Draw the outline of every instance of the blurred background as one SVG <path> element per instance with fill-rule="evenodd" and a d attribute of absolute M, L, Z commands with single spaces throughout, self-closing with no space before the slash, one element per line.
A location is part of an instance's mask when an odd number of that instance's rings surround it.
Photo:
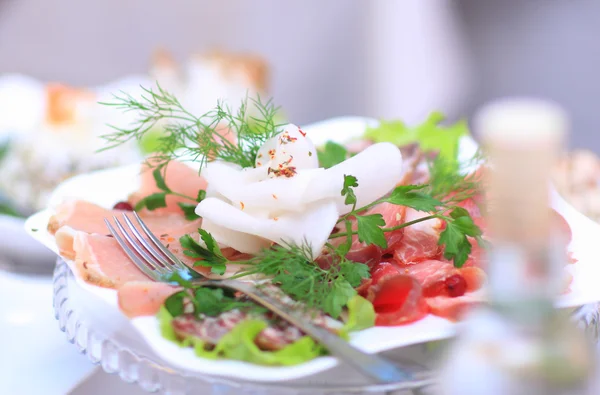
<path fill-rule="evenodd" d="M 0 0 L 0 73 L 13 72 L 23 73 L 47 81 L 60 81 L 76 85 L 104 84 L 126 75 L 147 72 L 154 52 L 161 46 L 182 62 L 192 54 L 215 50 L 250 53 L 262 57 L 269 66 L 269 91 L 293 122 L 303 124 L 333 116 L 353 114 L 380 117 L 401 117 L 415 122 L 435 107 L 454 117 L 470 115 L 479 104 L 493 97 L 518 94 L 541 95 L 557 100 L 569 110 L 573 118 L 574 132 L 571 140 L 574 146 L 600 149 L 600 138 L 596 130 L 596 106 L 600 97 L 600 83 L 592 77 L 600 67 L 599 28 L 600 2 L 593 0 L 550 1 L 546 0 L 454 0 L 400 1 L 331 0 L 327 1 L 229 0 L 178 0 L 174 2 L 151 0 L 108 0 L 99 2 L 24 0 Z"/>
<path fill-rule="evenodd" d="M 82 129 L 95 138 L 112 118 L 94 103 L 116 91 L 158 81 L 200 112 L 221 98 L 235 100 L 250 91 L 273 97 L 289 121 L 301 125 L 332 117 L 352 115 L 420 122 L 433 110 L 440 110 L 452 120 L 471 116 L 482 103 L 501 96 L 534 95 L 555 100 L 569 112 L 573 124 L 569 146 L 600 152 L 599 117 L 600 79 L 594 77 L 600 69 L 600 0 L 254 0 L 114 0 L 92 1 L 70 0 L 0 0 L 0 229 L 4 242 L 0 250 L 0 259 L 31 262 L 54 258 L 24 235 L 22 220 L 13 219 L 44 207 L 49 193 L 63 178 L 81 172 L 138 160 L 138 148 L 102 157 L 91 156 L 98 146 L 81 137 Z M 0 273 L 0 298 L 11 298 L 27 285 L 36 288 L 37 299 L 22 299 L 21 313 L 44 297 L 48 302 L 36 320 L 11 315 L 11 304 L 0 309 L 0 340 L 20 335 L 41 339 L 33 329 L 26 333 L 25 326 L 56 325 L 49 309 L 52 292 L 50 280 L 31 280 Z M 43 393 L 65 393 L 90 372 L 92 367 L 68 346 L 57 329 L 54 337 L 44 334 L 48 343 L 35 346 L 54 362 L 59 349 L 63 365 L 75 373 L 73 381 L 61 376 L 61 370 L 44 370 L 58 386 Z M 575 206 L 600 220 L 600 189 L 595 178 L 600 169 L 597 157 L 583 156 L 578 166 L 589 170 L 578 180 L 588 196 Z M 16 377 L 1 378 L 0 393 L 13 393 L 11 385 Z M 32 370 L 24 356 L 21 362 L 3 360 L 8 366 Z M 89 387 L 79 393 L 92 393 Z M 44 358 L 35 362 L 43 367 Z"/>

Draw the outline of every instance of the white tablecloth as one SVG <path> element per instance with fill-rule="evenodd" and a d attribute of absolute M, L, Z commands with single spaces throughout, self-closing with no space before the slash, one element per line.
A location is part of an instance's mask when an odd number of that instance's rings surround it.
<path fill-rule="evenodd" d="M 97 369 L 67 341 L 64 333 L 59 330 L 52 307 L 52 281 L 50 277 L 37 277 L 0 271 L 0 394 L 21 395 L 64 395 L 68 393 Z"/>

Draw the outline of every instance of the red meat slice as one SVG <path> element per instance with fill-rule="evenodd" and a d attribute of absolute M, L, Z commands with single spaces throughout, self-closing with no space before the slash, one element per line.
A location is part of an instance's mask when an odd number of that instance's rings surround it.
<path fill-rule="evenodd" d="M 480 295 L 475 295 L 471 293 L 468 293 L 462 296 L 453 298 L 451 297 L 441 296 L 426 298 L 426 303 L 429 307 L 430 312 L 435 315 L 453 321 L 457 321 L 463 317 L 465 313 L 475 306 L 479 304 L 483 303 L 483 299 Z"/>
<path fill-rule="evenodd" d="M 404 228 L 392 232 L 388 232 L 385 236 L 389 247 L 384 251 L 376 245 L 367 245 L 359 241 L 357 235 L 353 236 L 351 249 L 346 256 L 349 259 L 356 262 L 374 264 L 379 261 L 384 253 L 393 252 L 394 248 L 402 240 Z M 371 208 L 361 215 L 366 215 L 381 214 L 385 222 L 385 227 L 393 227 L 403 224 L 406 208 L 388 203 L 381 203 Z M 333 246 L 338 246 L 346 241 L 345 238 L 337 238 L 332 241 Z M 354 220 L 351 229 L 356 230 L 357 226 Z M 319 262 L 325 267 L 327 266 L 326 262 Z"/>
<path fill-rule="evenodd" d="M 397 274 L 397 275 L 385 277 L 377 284 L 372 287 L 369 292 L 370 300 L 373 304 L 376 314 L 376 325 L 381 326 L 393 326 L 402 325 L 417 321 L 425 317 L 428 312 L 428 308 L 422 293 L 421 287 L 415 279 L 407 275 Z"/>
<path fill-rule="evenodd" d="M 411 265 L 438 256 L 441 250 L 438 242 L 443 222 L 439 219 L 435 218 L 408 226 L 404 230 L 404 236 L 401 243 L 395 248 L 394 256 L 397 262 L 404 265 Z M 408 207 L 406 210 L 405 222 L 412 221 L 429 215 L 430 214 L 418 211 Z"/>

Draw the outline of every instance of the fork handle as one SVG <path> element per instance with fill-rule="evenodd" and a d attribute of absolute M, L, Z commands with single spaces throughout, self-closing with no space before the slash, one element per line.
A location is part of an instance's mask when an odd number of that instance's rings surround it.
<path fill-rule="evenodd" d="M 366 353 L 354 347 L 349 343 L 338 336 L 323 328 L 314 325 L 298 314 L 292 311 L 286 306 L 262 292 L 252 285 L 244 282 L 224 280 L 213 281 L 209 280 L 200 280 L 193 283 L 230 288 L 242 292 L 255 302 L 265 307 L 285 320 L 300 329 L 321 344 L 331 353 L 347 363 L 354 368 L 378 383 L 395 383 L 412 379 L 412 374 L 399 368 L 392 362 L 376 354 Z"/>

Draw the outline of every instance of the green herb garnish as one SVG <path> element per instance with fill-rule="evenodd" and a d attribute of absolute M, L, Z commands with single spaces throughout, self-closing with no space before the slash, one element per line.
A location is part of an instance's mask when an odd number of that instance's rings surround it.
<path fill-rule="evenodd" d="M 200 163 L 200 169 L 209 160 L 218 159 L 245 167 L 253 167 L 259 148 L 270 138 L 278 133 L 279 126 L 276 122 L 278 108 L 274 106 L 271 100 L 263 102 L 260 97 L 242 100 L 240 107 L 234 112 L 223 103 L 218 103 L 215 109 L 199 116 L 186 110 L 176 97 L 163 89 L 158 84 L 156 89 L 143 88 L 144 92 L 140 100 L 124 92 L 114 97 L 114 102 L 102 103 L 126 111 L 136 111 L 139 115 L 138 121 L 130 128 L 113 127 L 114 132 L 101 136 L 109 143 L 103 150 L 109 149 L 135 139 L 139 141 L 154 130 L 158 122 L 164 122 L 163 135 L 158 138 L 154 156 L 164 163 L 177 158 L 192 158 Z M 235 143 L 226 138 L 228 133 L 232 133 L 235 138 Z"/>
<path fill-rule="evenodd" d="M 346 148 L 342 145 L 331 141 L 327 141 L 325 145 L 322 149 L 317 152 L 320 166 L 324 168 L 329 168 L 334 166 L 344 161 L 349 157 L 348 152 Z"/>
<path fill-rule="evenodd" d="M 147 196 L 140 200 L 135 206 L 135 210 L 138 211 L 145 208 L 151 211 L 159 208 L 166 207 L 166 195 L 173 195 L 182 197 L 191 201 L 195 201 L 197 203 L 195 204 L 183 202 L 179 202 L 178 205 L 182 210 L 186 219 L 191 220 L 199 219 L 199 217 L 195 212 L 196 204 L 206 197 L 206 193 L 204 190 L 200 190 L 196 199 L 192 197 L 173 191 L 168 187 L 162 173 L 165 166 L 155 167 L 152 174 L 156 185 L 161 191 Z"/>
<path fill-rule="evenodd" d="M 438 152 L 442 158 L 454 160 L 457 156 L 458 150 L 458 146 L 460 138 L 469 134 L 468 127 L 466 121 L 462 120 L 453 125 L 446 127 L 439 124 L 444 120 L 444 115 L 438 112 L 433 112 L 423 123 L 414 127 L 410 127 L 400 121 L 381 121 L 377 127 L 367 129 L 365 137 L 376 142 L 390 142 L 396 145 L 401 146 L 418 143 L 421 149 L 427 152 L 431 151 Z"/>

